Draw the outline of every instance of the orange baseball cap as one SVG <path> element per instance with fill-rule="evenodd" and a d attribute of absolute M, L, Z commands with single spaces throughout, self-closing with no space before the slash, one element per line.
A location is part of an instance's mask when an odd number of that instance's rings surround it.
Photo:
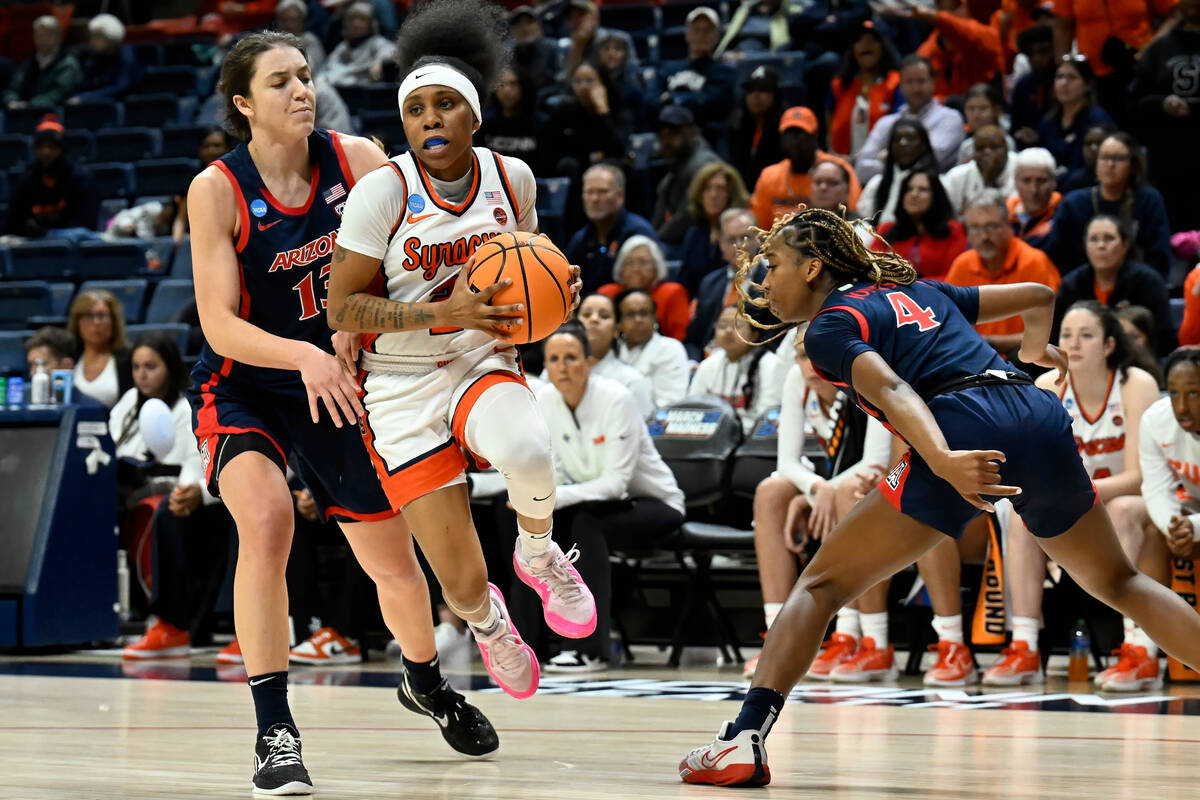
<path fill-rule="evenodd" d="M 817 117 L 811 109 L 803 106 L 795 106 L 785 110 L 781 117 L 779 127 L 780 133 L 790 128 L 797 127 L 813 135 L 817 133 L 819 125 Z"/>

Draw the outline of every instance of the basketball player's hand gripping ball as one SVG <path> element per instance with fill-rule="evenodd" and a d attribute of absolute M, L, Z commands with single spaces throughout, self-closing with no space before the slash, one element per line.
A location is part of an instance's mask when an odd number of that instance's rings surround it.
<path fill-rule="evenodd" d="M 502 327 L 492 332 L 497 338 L 516 344 L 534 343 L 548 337 L 568 318 L 578 301 L 579 269 L 571 265 L 559 249 L 545 235 L 522 232 L 502 233 L 480 245 L 464 270 L 471 288 L 480 293 L 502 282 L 508 282 L 491 296 L 491 303 L 521 306 L 520 323 Z"/>

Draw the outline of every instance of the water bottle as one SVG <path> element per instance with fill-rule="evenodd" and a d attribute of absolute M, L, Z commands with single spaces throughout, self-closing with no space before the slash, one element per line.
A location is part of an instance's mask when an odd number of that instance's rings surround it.
<path fill-rule="evenodd" d="M 1089 677 L 1089 660 L 1091 653 L 1090 637 L 1085 620 L 1079 619 L 1072 631 L 1070 649 L 1068 671 L 1068 681 L 1073 682 L 1087 682 Z"/>
<path fill-rule="evenodd" d="M 127 560 L 126 550 L 120 549 L 117 552 L 117 581 L 118 599 L 117 608 L 120 620 L 128 621 L 131 615 L 130 594 L 130 573 Z"/>
<path fill-rule="evenodd" d="M 36 366 L 31 379 L 31 404 L 36 405 L 47 405 L 51 403 L 50 377 L 45 367 L 44 360 L 38 359 Z"/>
<path fill-rule="evenodd" d="M 7 402 L 10 408 L 16 409 L 24 406 L 24 379 L 19 376 L 13 376 L 8 379 L 7 384 Z"/>

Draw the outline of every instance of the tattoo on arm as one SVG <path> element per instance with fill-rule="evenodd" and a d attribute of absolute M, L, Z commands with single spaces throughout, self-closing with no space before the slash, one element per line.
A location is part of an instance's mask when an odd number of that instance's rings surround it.
<path fill-rule="evenodd" d="M 335 246 L 332 258 L 333 263 L 341 263 L 345 261 L 346 257 L 346 251 L 342 247 L 335 245 Z"/>
<path fill-rule="evenodd" d="M 337 317 L 340 323 L 349 310 L 352 315 L 352 322 L 357 330 L 372 332 L 390 332 L 428 328 L 433 324 L 434 315 L 422 308 L 420 303 L 405 303 L 360 293 L 355 293 L 350 295 Z"/>

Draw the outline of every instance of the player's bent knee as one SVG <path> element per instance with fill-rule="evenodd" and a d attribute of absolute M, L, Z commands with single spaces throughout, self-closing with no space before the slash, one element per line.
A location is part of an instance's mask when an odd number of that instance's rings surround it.
<path fill-rule="evenodd" d="M 785 503 L 798 494 L 796 487 L 786 478 L 779 476 L 771 476 L 761 481 L 756 488 L 754 500 L 756 512 L 765 504 L 772 506 L 781 503 Z"/>
<path fill-rule="evenodd" d="M 249 559 L 286 565 L 290 553 L 294 521 L 291 506 L 268 501 L 259 505 L 242 510 L 235 517 L 238 532 L 239 548 L 239 560 Z"/>

